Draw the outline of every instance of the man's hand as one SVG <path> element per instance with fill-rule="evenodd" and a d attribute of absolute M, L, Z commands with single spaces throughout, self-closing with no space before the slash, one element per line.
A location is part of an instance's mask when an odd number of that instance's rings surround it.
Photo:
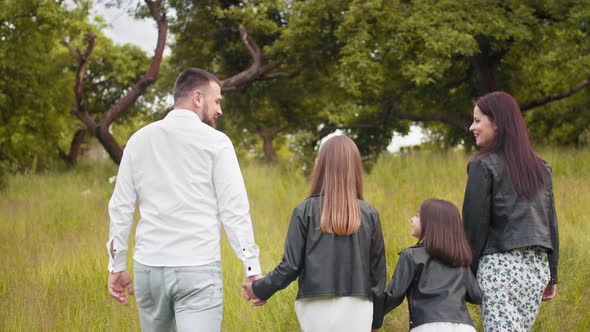
<path fill-rule="evenodd" d="M 244 289 L 243 297 L 248 301 L 253 300 L 253 305 L 256 306 L 261 306 L 265 304 L 267 302 L 257 298 L 252 289 L 252 285 L 253 281 L 264 278 L 263 277 L 260 273 L 259 275 L 256 275 L 248 277 L 246 282 L 245 282 L 241 285 Z"/>
<path fill-rule="evenodd" d="M 542 297 L 542 301 L 548 301 L 556 297 L 557 295 L 557 285 L 555 284 L 548 284 L 543 293 Z"/>
<path fill-rule="evenodd" d="M 123 272 L 110 273 L 108 280 L 108 286 L 109 294 L 114 298 L 124 305 L 128 305 L 126 289 L 129 295 L 134 295 L 134 290 L 133 283 L 130 274 L 126 271 L 121 271 Z"/>
<path fill-rule="evenodd" d="M 256 275 L 255 275 L 247 277 L 247 281 L 252 282 L 256 280 L 264 278 L 262 274 L 258 274 Z"/>

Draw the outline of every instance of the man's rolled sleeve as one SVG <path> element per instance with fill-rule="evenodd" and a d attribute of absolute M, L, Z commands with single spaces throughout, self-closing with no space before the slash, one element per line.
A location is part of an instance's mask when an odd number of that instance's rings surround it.
<path fill-rule="evenodd" d="M 213 182 L 217 197 L 219 214 L 230 244 L 236 255 L 243 263 L 246 276 L 258 275 L 262 273 L 259 261 L 259 249 L 255 242 L 253 230 L 249 210 L 249 205 L 246 190 L 236 154 L 229 138 L 227 140 L 215 158 L 213 166 Z"/>

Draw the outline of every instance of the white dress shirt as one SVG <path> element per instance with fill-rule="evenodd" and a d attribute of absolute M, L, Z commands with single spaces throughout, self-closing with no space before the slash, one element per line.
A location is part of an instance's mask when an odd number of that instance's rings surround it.
<path fill-rule="evenodd" d="M 238 258 L 243 262 L 246 276 L 260 274 L 259 249 L 254 240 L 247 195 L 237 158 L 231 140 L 223 133 L 202 122 L 196 114 L 188 110 L 175 109 L 162 120 L 150 124 L 136 132 L 128 141 L 121 161 L 113 194 L 109 203 L 110 225 L 110 237 L 107 246 L 109 253 L 109 271 L 116 272 L 126 270 L 126 256 L 136 202 L 139 198 L 140 219 L 136 229 L 134 259 L 142 264 L 150 266 L 197 266 L 221 260 L 220 249 L 221 223 L 224 228 L 230 243 Z M 112 244 L 115 254 L 113 258 L 110 253 Z"/>

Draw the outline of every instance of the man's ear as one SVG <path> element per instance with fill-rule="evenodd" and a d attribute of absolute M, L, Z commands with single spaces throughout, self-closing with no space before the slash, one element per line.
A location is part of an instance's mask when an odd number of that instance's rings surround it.
<path fill-rule="evenodd" d="M 192 101 L 196 106 L 201 107 L 202 103 L 202 100 L 203 96 L 200 89 L 195 89 L 192 94 Z"/>

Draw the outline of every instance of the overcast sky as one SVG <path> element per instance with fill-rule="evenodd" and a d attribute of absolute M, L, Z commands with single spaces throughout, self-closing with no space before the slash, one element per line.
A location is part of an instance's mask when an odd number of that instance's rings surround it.
<path fill-rule="evenodd" d="M 102 16 L 106 22 L 111 26 L 103 29 L 104 34 L 116 43 L 121 44 L 131 43 L 138 46 L 149 54 L 153 54 L 157 41 L 157 29 L 155 21 L 149 18 L 138 20 L 133 17 L 128 13 L 129 9 L 135 8 L 139 0 L 131 0 L 124 3 L 121 8 L 114 7 L 108 8 L 104 5 L 105 1 L 97 0 L 92 11 L 93 14 Z M 165 53 L 169 53 L 168 47 Z"/>
<path fill-rule="evenodd" d="M 95 4 L 92 14 L 102 16 L 111 27 L 103 29 L 104 34 L 116 43 L 121 44 L 130 43 L 138 46 L 152 56 L 157 42 L 157 28 L 155 22 L 151 19 L 137 20 L 127 13 L 130 8 L 134 8 L 136 4 L 139 0 L 131 0 L 127 2 L 120 8 L 106 8 L 104 5 L 105 0 L 98 0 Z M 416 145 L 420 144 L 423 138 L 423 134 L 421 128 L 417 126 L 411 126 L 410 133 L 406 136 L 394 135 L 391 143 L 387 149 L 392 152 L 399 151 L 399 147 Z M 168 46 L 164 54 L 167 55 L 170 53 Z"/>

